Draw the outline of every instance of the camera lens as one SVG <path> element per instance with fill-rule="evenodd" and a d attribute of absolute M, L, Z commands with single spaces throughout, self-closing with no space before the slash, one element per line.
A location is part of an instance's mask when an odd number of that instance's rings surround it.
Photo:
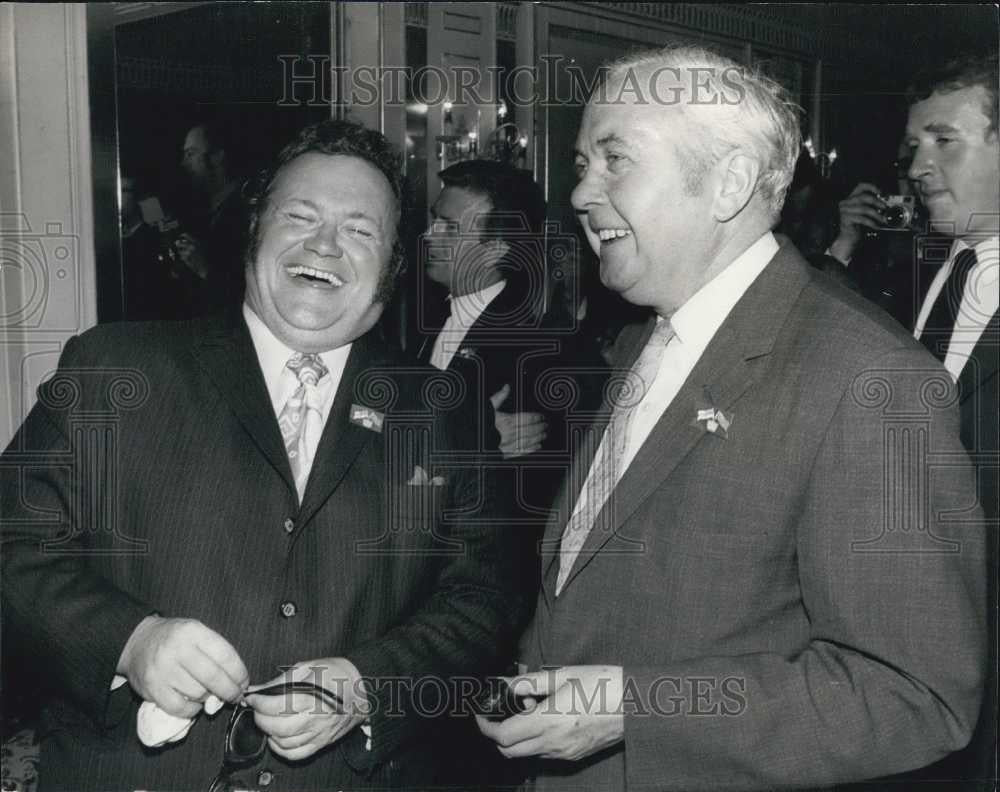
<path fill-rule="evenodd" d="M 905 206 L 900 205 L 894 205 L 887 208 L 884 212 L 885 226 L 889 228 L 901 228 L 905 227 L 908 221 L 908 213 Z"/>

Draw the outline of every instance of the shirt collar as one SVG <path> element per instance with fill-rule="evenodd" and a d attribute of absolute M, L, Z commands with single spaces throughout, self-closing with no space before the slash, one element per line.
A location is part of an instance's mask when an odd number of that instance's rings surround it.
<path fill-rule="evenodd" d="M 705 348 L 735 305 L 753 282 L 780 249 L 772 233 L 768 231 L 722 271 L 700 289 L 682 306 L 669 318 L 674 332 L 682 344 Z"/>
<path fill-rule="evenodd" d="M 971 248 L 975 250 L 977 255 L 977 259 L 984 259 L 988 258 L 990 253 L 995 257 L 1000 249 L 1000 236 L 995 235 L 982 238 L 975 243 Z M 953 243 L 950 253 L 949 260 L 952 260 L 962 251 L 970 248 L 970 246 L 964 239 L 956 238 Z"/>
<path fill-rule="evenodd" d="M 296 352 L 278 339 L 248 304 L 244 303 L 243 314 L 251 336 L 272 404 L 280 411 L 285 399 L 281 379 L 287 363 Z M 351 343 L 332 350 L 318 354 L 330 373 L 334 382 L 339 382 L 351 348 Z"/>
<path fill-rule="evenodd" d="M 502 292 L 506 285 L 506 280 L 502 280 L 481 290 L 457 296 L 449 295 L 451 314 L 460 325 L 471 326 L 485 310 L 488 305 Z"/>

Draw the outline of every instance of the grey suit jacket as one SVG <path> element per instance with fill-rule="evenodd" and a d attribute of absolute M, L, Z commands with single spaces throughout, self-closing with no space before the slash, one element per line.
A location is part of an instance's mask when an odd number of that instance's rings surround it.
<path fill-rule="evenodd" d="M 784 246 L 738 302 L 625 473 L 581 551 L 559 598 L 554 595 L 559 539 L 591 462 L 587 452 L 580 454 L 547 529 L 542 558 L 543 583 L 534 618 L 522 641 L 522 659 L 532 668 L 578 664 L 622 664 L 626 683 L 624 742 L 579 763 L 539 762 L 532 769 L 539 789 L 703 790 L 820 786 L 879 776 L 929 763 L 966 744 L 976 721 L 985 666 L 984 529 L 967 455 L 960 444 L 955 390 L 943 368 L 889 318 L 806 264 L 791 246 Z M 720 409 L 732 421 L 726 438 L 696 419 L 699 409 Z M 598 426 L 586 447 L 592 455 L 600 436 Z"/>
<path fill-rule="evenodd" d="M 301 506 L 249 333 L 241 317 L 235 320 L 100 326 L 69 342 L 56 376 L 41 388 L 37 405 L 3 457 L 3 661 L 35 665 L 49 690 L 41 770 L 42 789 L 204 789 L 221 763 L 227 714 L 199 718 L 184 741 L 158 751 L 143 750 L 135 735 L 136 698 L 129 689 L 107 692 L 121 649 L 135 625 L 149 613 L 198 619 L 227 638 L 241 654 L 253 682 L 267 681 L 293 662 L 341 654 L 354 662 L 374 690 L 372 751 L 367 752 L 360 731 L 306 761 L 292 764 L 268 755 L 244 775 L 252 784 L 263 768 L 275 774 L 274 790 L 412 787 L 430 780 L 446 746 L 434 745 L 406 681 L 480 673 L 507 657 L 525 610 L 513 587 L 513 562 L 492 522 L 492 494 L 470 456 L 450 456 L 455 437 L 456 391 L 447 374 L 407 364 L 367 334 L 354 343 L 330 413 Z M 413 485 L 417 465 L 444 486 Z M 356 405 L 380 414 L 385 423 L 367 426 Z"/>

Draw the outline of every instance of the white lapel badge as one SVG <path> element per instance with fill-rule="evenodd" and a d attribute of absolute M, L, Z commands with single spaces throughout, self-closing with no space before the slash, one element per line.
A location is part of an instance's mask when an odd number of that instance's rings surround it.
<path fill-rule="evenodd" d="M 413 477 L 406 483 L 410 486 L 443 486 L 445 482 L 444 478 L 440 475 L 429 478 L 425 469 L 421 465 L 416 465 L 414 469 Z"/>
<path fill-rule="evenodd" d="M 361 405 L 356 404 L 352 404 L 350 414 L 350 422 L 366 429 L 380 433 L 382 432 L 385 417 L 383 413 Z"/>

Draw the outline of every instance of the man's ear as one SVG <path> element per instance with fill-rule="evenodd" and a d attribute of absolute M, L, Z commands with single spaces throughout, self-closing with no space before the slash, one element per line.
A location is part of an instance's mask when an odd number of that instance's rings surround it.
<path fill-rule="evenodd" d="M 486 245 L 490 251 L 489 259 L 491 264 L 495 264 L 503 259 L 510 251 L 510 244 L 499 238 L 493 238 L 488 240 L 484 240 L 482 244 Z"/>
<path fill-rule="evenodd" d="M 761 167 L 757 158 L 749 155 L 740 149 L 735 149 L 725 156 L 718 165 L 719 181 L 713 209 L 714 218 L 720 222 L 727 222 L 736 216 L 746 207 L 753 195 L 757 185 Z"/>

